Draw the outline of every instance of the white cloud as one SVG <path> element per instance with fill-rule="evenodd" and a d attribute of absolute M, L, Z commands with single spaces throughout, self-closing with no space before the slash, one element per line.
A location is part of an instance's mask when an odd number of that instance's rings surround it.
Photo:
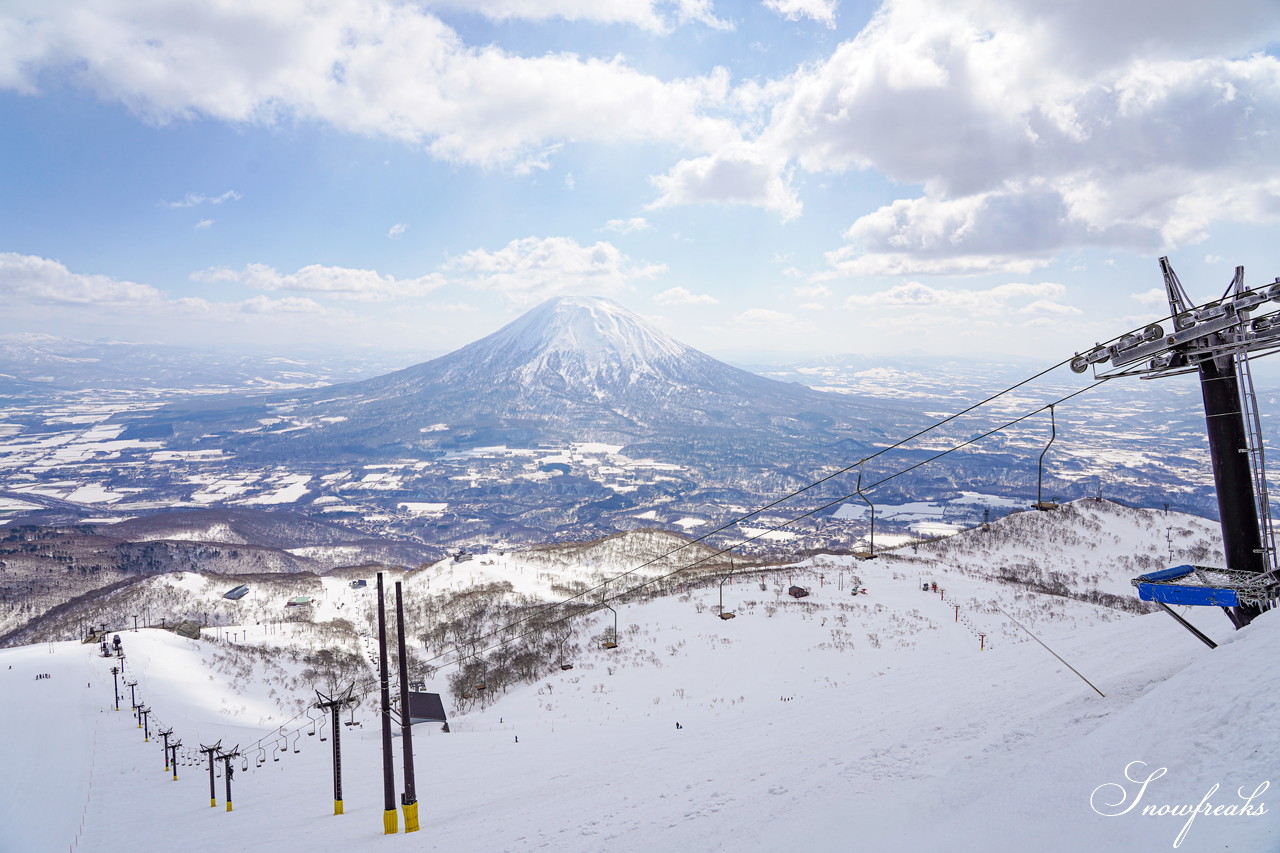
<path fill-rule="evenodd" d="M 198 230 L 208 229 L 214 224 L 215 220 L 211 219 L 202 219 L 195 224 L 194 228 Z"/>
<path fill-rule="evenodd" d="M 320 121 L 346 131 L 425 144 L 432 154 L 447 161 L 527 171 L 544 167 L 561 142 L 665 141 L 707 150 L 739 137 L 731 120 L 708 115 L 728 93 L 727 71 L 689 79 L 663 80 L 630 68 L 621 57 L 601 59 L 566 53 L 518 56 L 493 45 L 470 48 L 454 30 L 416 4 L 358 0 L 240 0 L 184 4 L 180 12 L 148 0 L 93 0 L 72 4 L 14 0 L 0 10 L 0 88 L 35 93 L 43 83 L 70 79 L 156 123 L 204 116 L 237 123 L 271 124 L 284 120 Z M 701 0 L 678 0 L 676 17 L 710 20 L 710 4 Z"/>
<path fill-rule="evenodd" d="M 832 292 L 830 288 L 821 284 L 809 284 L 795 287 L 792 292 L 798 297 L 803 298 L 822 298 L 831 296 Z"/>
<path fill-rule="evenodd" d="M 661 194 L 649 207 L 659 208 L 677 205 L 701 203 L 741 204 L 760 207 L 780 213 L 785 222 L 801 214 L 802 205 L 789 184 L 788 177 L 781 163 L 767 161 L 760 150 L 733 145 L 714 154 L 680 161 L 666 174 L 651 179 Z"/>
<path fill-rule="evenodd" d="M 208 196 L 200 193 L 188 192 L 182 200 L 174 202 L 161 202 L 161 206 L 172 208 L 187 208 L 207 204 L 219 205 L 227 201 L 240 200 L 243 196 L 233 189 L 216 196 Z"/>
<path fill-rule="evenodd" d="M 240 304 L 239 309 L 242 313 L 255 314 L 323 314 L 327 310 L 311 299 L 303 297 L 287 297 L 276 299 L 260 295 L 251 298 Z"/>
<path fill-rule="evenodd" d="M 654 302 L 661 305 L 688 305 L 699 304 L 712 305 L 719 304 L 719 300 L 708 294 L 694 294 L 685 287 L 677 286 L 656 294 L 653 298 Z"/>
<path fill-rule="evenodd" d="M 564 181 L 565 187 L 570 190 L 573 190 L 576 186 L 576 180 L 571 170 L 565 174 Z"/>
<path fill-rule="evenodd" d="M 1135 294 L 1130 294 L 1131 298 L 1137 301 L 1145 308 L 1156 310 L 1167 310 L 1168 304 L 1167 294 L 1164 288 L 1159 287 Z"/>
<path fill-rule="evenodd" d="M 434 274 L 405 279 L 400 279 L 371 270 L 309 265 L 293 273 L 282 273 L 267 265 L 254 263 L 237 270 L 226 268 L 211 268 L 191 275 L 193 280 L 209 283 L 229 282 L 260 290 L 277 291 L 282 290 L 314 293 L 333 298 L 360 301 L 382 301 L 423 296 L 446 283 L 442 276 Z"/>
<path fill-rule="evenodd" d="M 1028 185 L 1012 182 L 998 190 L 947 200 L 932 198 L 900 199 L 860 218 L 844 233 L 851 244 L 827 255 L 837 275 L 902 274 L 970 274 L 997 271 L 1025 273 L 1050 261 L 1055 251 L 1067 245 L 1130 246 L 1150 252 L 1159 250 L 1164 242 L 1158 230 L 1134 224 L 1117 223 L 1106 226 L 1090 221 L 1086 192 L 1064 192 L 1038 180 Z"/>
<path fill-rule="evenodd" d="M 741 330 L 751 332 L 762 332 L 809 333 L 817 331 L 812 324 L 791 314 L 770 309 L 754 308 L 742 312 L 734 318 L 734 325 Z"/>
<path fill-rule="evenodd" d="M 845 307 L 857 309 L 911 309 L 918 312 L 936 309 L 979 316 L 988 315 L 1006 316 L 1013 310 L 1024 313 L 1064 315 L 1079 314 L 1079 310 L 1060 301 L 1066 294 L 1066 287 L 1057 283 L 1009 283 L 982 290 L 933 288 L 914 281 L 895 285 L 878 292 L 849 295 L 845 301 Z"/>
<path fill-rule="evenodd" d="M 1280 132 L 1280 58 L 1260 52 L 1280 37 L 1280 5 L 1268 0 L 1243 0 L 1227 13 L 1191 0 L 1142 0 L 1119 7 L 1096 0 L 1045 6 L 1010 0 L 888 0 L 856 38 L 841 45 L 826 60 L 792 74 L 755 144 L 813 173 L 873 168 L 900 182 L 924 186 L 923 196 L 887 206 L 855 223 L 847 256 L 868 254 L 847 273 L 1026 270 L 1066 247 L 1109 245 L 1150 253 L 1202 240 L 1214 221 L 1280 221 L 1280 166 L 1272 142 Z"/>
<path fill-rule="evenodd" d="M 625 234 L 639 231 L 652 230 L 653 226 L 649 224 L 645 218 L 641 217 L 634 217 L 627 219 L 614 219 L 608 220 L 605 226 L 606 230 L 614 231 L 620 233 Z"/>
<path fill-rule="evenodd" d="M 676 0 L 670 3 L 659 0 L 426 0 L 425 6 L 436 9 L 458 10 L 481 15 L 495 21 L 520 20 L 544 21 L 552 19 L 631 25 L 656 33 L 667 33 L 677 24 L 695 22 L 717 29 L 732 29 L 732 25 L 713 15 L 713 4 L 707 0 Z M 665 7 L 675 6 L 668 14 Z"/>
<path fill-rule="evenodd" d="M 98 274 L 75 273 L 57 261 L 36 256 L 0 252 L 0 293 L 8 304 L 29 306 L 32 311 L 39 309 L 70 322 L 79 322 L 90 312 L 95 324 L 109 322 L 116 327 L 197 322 L 206 333 L 210 324 L 242 325 L 246 316 L 313 315 L 332 314 L 311 299 L 291 297 L 280 299 L 258 296 L 245 301 L 217 302 L 191 297 L 173 298 L 154 287 Z"/>
<path fill-rule="evenodd" d="M 501 249 L 492 252 L 482 249 L 472 250 L 449 260 L 444 269 L 458 275 L 464 282 L 477 289 L 499 291 L 514 303 L 525 304 L 542 300 L 555 295 L 569 293 L 597 294 L 618 292 L 635 279 L 652 278 L 667 270 L 663 265 L 633 265 L 628 257 L 609 242 L 598 242 L 590 246 L 582 246 L 572 239 L 563 237 L 528 237 L 512 241 Z"/>
<path fill-rule="evenodd" d="M 0 253 L 0 293 L 4 294 L 7 302 L 68 306 L 125 307 L 157 303 L 163 299 L 161 292 L 151 286 L 117 279 L 103 275 L 73 273 L 58 261 L 35 256 L 12 253 Z"/>
<path fill-rule="evenodd" d="M 763 0 L 763 6 L 780 14 L 788 20 L 795 21 L 802 17 L 807 17 L 831 28 L 835 28 L 835 15 L 837 4 L 836 0 Z"/>
<path fill-rule="evenodd" d="M 396 223 L 388 230 L 388 239 L 398 239 L 404 235 L 408 228 L 408 225 L 404 223 Z"/>

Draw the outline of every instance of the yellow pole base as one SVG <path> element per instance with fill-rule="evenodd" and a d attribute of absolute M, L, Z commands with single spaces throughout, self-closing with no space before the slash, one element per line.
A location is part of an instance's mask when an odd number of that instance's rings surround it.
<path fill-rule="evenodd" d="M 211 804 L 210 802 L 211 807 L 216 807 L 216 798 L 211 798 Z"/>
<path fill-rule="evenodd" d="M 344 814 L 343 805 L 343 801 L 339 799 L 334 801 L 334 815 L 340 815 Z"/>
<path fill-rule="evenodd" d="M 404 813 L 405 831 L 407 833 L 419 830 L 418 809 L 418 802 L 407 804 L 403 804 L 402 807 Z"/>
<path fill-rule="evenodd" d="M 173 782 L 178 780 L 178 775 L 177 777 L 176 772 L 172 777 Z"/>
<path fill-rule="evenodd" d="M 384 834 L 396 834 L 398 831 L 398 814 L 394 808 L 389 810 L 384 810 Z"/>
<path fill-rule="evenodd" d="M 226 811 L 230 813 L 233 809 L 232 808 L 232 803 L 231 801 L 227 801 L 226 806 Z"/>

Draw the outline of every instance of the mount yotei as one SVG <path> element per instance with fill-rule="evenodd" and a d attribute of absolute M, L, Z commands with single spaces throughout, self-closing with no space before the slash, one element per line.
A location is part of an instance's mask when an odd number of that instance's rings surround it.
<path fill-rule="evenodd" d="M 579 538 L 651 523 L 692 529 L 806 481 L 814 472 L 839 467 L 923 421 L 907 407 L 852 395 L 820 392 L 798 384 L 773 380 L 730 366 L 670 338 L 636 315 L 607 299 L 568 297 L 546 302 L 486 338 L 429 362 L 365 381 L 270 395 L 203 398 L 129 416 L 120 439 L 163 446 L 196 466 L 285 471 L 295 478 L 287 502 L 356 526 L 372 518 L 377 531 L 416 534 L 428 529 L 433 542 L 525 541 L 556 533 Z M 162 490 L 174 501 L 199 503 L 282 502 L 268 493 L 217 493 L 173 482 L 172 469 Z M 206 487 L 209 477 L 187 481 Z"/>
<path fill-rule="evenodd" d="M 968 524 L 1034 499 L 1043 430 L 1007 437 L 999 434 L 938 464 L 921 464 L 984 426 L 962 421 L 860 467 L 857 462 L 964 404 L 822 391 L 731 367 L 675 340 L 611 300 L 570 296 L 548 301 L 483 339 L 434 360 L 361 381 L 256 394 L 187 393 L 130 397 L 113 390 L 93 402 L 33 400 L 10 408 L 10 434 L 0 449 L 10 475 L 0 493 L 0 511 L 55 526 L 177 510 L 289 511 L 341 524 L 355 535 L 398 537 L 439 547 L 587 538 L 638 527 L 661 527 L 697 535 L 841 469 L 850 470 L 733 530 L 735 539 L 760 535 L 786 520 L 802 518 L 756 544 L 801 548 L 848 548 L 868 531 L 865 502 L 837 502 L 891 473 L 908 472 L 875 489 L 878 532 L 906 532 L 920 521 Z M 1148 502 L 1193 494 L 1194 466 L 1166 455 L 1123 475 L 1108 488 L 1108 496 Z M 1094 453 L 1056 451 L 1060 464 L 1043 479 L 1051 497 L 1093 493 Z M 957 373 L 955 393 L 978 399 L 990 392 Z M 884 504 L 912 504 L 910 512 L 888 512 Z"/>
<path fill-rule="evenodd" d="M 798 440 L 806 447 L 843 443 L 843 455 L 890 428 L 919 420 L 904 408 L 871 400 L 818 392 L 800 385 L 769 379 L 729 366 L 678 342 L 611 300 L 585 297 L 564 297 L 546 302 L 496 332 L 448 355 L 373 379 L 288 394 L 204 401 L 146 415 L 124 437 L 162 438 L 196 448 L 213 446 L 256 455 L 286 454 L 295 461 L 317 453 L 328 459 L 430 458 L 480 447 L 597 442 L 620 445 L 627 455 L 669 452 L 731 464 L 790 454 L 775 452 Z"/>

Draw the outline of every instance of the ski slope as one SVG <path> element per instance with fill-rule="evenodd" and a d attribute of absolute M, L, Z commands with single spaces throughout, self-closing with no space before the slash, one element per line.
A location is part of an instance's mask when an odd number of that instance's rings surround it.
<path fill-rule="evenodd" d="M 958 537 L 862 563 L 825 557 L 756 577 L 748 575 L 723 588 L 733 620 L 717 620 L 718 587 L 703 586 L 619 608 L 619 649 L 603 650 L 594 640 L 613 624 L 598 613 L 582 618 L 572 671 L 548 661 L 544 677 L 452 718 L 450 735 L 429 723 L 414 728 L 422 830 L 409 838 L 383 835 L 380 736 L 367 703 L 354 713 L 362 726 L 342 729 L 345 815 L 333 816 L 330 748 L 295 711 L 282 686 L 299 666 L 278 634 L 270 664 L 245 652 L 245 669 L 233 668 L 235 648 L 212 637 L 192 641 L 158 630 L 125 631 L 126 669 L 144 703 L 188 745 L 268 743 L 233 778 L 234 812 L 225 812 L 221 777 L 211 809 L 206 769 L 182 764 L 175 783 L 165 769 L 159 741 L 146 742 L 128 710 L 114 711 L 110 667 L 91 645 L 63 642 L 0 650 L 5 702 L 0 704 L 0 851 L 334 850 L 563 851 L 1082 851 L 1259 851 L 1280 851 L 1275 799 L 1280 692 L 1267 675 L 1280 655 L 1280 617 L 1269 613 L 1238 633 L 1218 611 L 1189 614 L 1223 645 L 1210 651 L 1163 614 L 1137 615 L 1001 582 L 984 569 L 1043 553 L 1078 567 L 1079 583 L 1119 590 L 1121 572 L 1103 572 L 1121 550 L 1148 551 L 1146 515 L 1087 506 L 1053 519 L 1032 513 L 1014 522 L 1053 531 L 1039 540 L 992 534 L 990 554 Z M 1142 815 L 1143 807 L 1245 806 L 1256 814 Z M 1101 696 L 1016 626 L 1020 621 L 1106 695 Z M 783 592 L 791 581 L 811 587 L 812 596 L 797 602 Z M 1090 532 L 1097 522 L 1118 533 L 1120 543 Z M 1139 782 L 1162 768 L 1130 811 Z M 854 571 L 868 594 L 849 595 Z M 445 692 L 442 672 L 427 687 Z M 934 579 L 948 592 L 922 591 Z"/>

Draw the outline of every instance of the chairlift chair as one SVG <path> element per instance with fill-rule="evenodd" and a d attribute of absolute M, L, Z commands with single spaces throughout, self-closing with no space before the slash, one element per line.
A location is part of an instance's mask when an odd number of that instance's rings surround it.
<path fill-rule="evenodd" d="M 1058 502 L 1042 500 L 1042 487 L 1044 467 L 1044 457 L 1056 438 L 1056 427 L 1055 406 L 1051 403 L 1048 407 L 1051 418 L 1051 435 L 1049 441 L 1040 455 L 1038 463 L 1037 500 L 1031 507 L 1038 511 L 1047 511 L 1056 510 L 1059 506 Z"/>
<path fill-rule="evenodd" d="M 604 606 L 612 612 L 614 616 L 613 631 L 611 637 L 601 644 L 603 649 L 610 650 L 618 647 L 617 639 L 618 635 L 617 628 L 617 614 L 615 609 L 606 604 Z"/>
<path fill-rule="evenodd" d="M 874 541 L 875 519 L 875 506 L 863 492 L 861 487 L 862 471 L 861 463 L 859 463 L 859 470 L 855 493 L 867 504 L 870 510 L 869 541 L 868 548 L 855 550 L 853 554 L 856 559 L 863 560 L 875 559 L 876 555 Z"/>
<path fill-rule="evenodd" d="M 575 666 L 571 663 L 560 663 L 560 670 L 565 671 L 572 670 Z"/>
<path fill-rule="evenodd" d="M 1222 568 L 1183 565 L 1145 574 L 1131 581 L 1141 599 L 1155 603 L 1212 649 L 1218 645 L 1169 607 L 1170 604 L 1197 606 L 1219 606 L 1231 614 L 1231 608 L 1253 606 L 1265 611 L 1280 606 L 1280 570 L 1259 573 Z"/>
<path fill-rule="evenodd" d="M 721 580 L 719 587 L 719 610 L 718 617 L 722 620 L 727 620 L 735 618 L 735 612 L 725 612 L 723 602 L 723 587 L 725 583 L 731 580 L 731 575 Z M 731 563 L 731 572 L 732 570 L 732 561 Z"/>

